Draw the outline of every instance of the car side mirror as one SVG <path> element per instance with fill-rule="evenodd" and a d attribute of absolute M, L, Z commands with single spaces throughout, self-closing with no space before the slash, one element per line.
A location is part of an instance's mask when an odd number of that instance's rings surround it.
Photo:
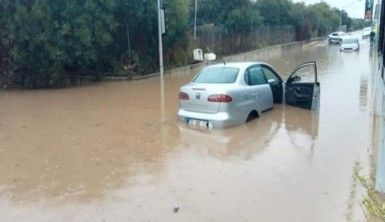
<path fill-rule="evenodd" d="M 290 82 L 297 82 L 301 80 L 301 77 L 296 75 L 290 78 Z"/>
<path fill-rule="evenodd" d="M 276 82 L 276 80 L 274 79 L 268 79 L 268 83 L 271 84 Z"/>

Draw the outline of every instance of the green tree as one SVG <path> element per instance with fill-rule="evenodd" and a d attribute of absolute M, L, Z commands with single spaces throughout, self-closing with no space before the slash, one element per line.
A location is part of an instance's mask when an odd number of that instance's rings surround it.
<path fill-rule="evenodd" d="M 166 22 L 166 33 L 164 34 L 165 62 L 166 66 L 179 66 L 187 63 L 191 53 L 191 47 L 189 38 L 188 33 L 189 35 L 189 9 L 191 6 L 191 4 L 184 0 L 169 0 L 164 3 Z"/>
<path fill-rule="evenodd" d="M 285 25 L 289 24 L 290 18 L 290 14 L 291 8 L 293 4 L 291 1 L 287 0 L 258 0 L 256 4 L 259 11 L 262 16 L 263 16 L 265 25 L 274 26 Z"/>
<path fill-rule="evenodd" d="M 108 58 L 108 46 L 112 42 L 111 29 L 113 21 L 113 16 L 111 9 L 113 5 L 113 1 L 93 1 L 95 0 L 79 1 L 72 0 L 60 2 L 45 0 L 36 0 L 34 1 L 15 1 L 14 5 L 8 8 L 10 12 L 6 22 L 6 41 L 9 45 L 11 68 L 16 80 L 21 82 L 22 86 L 35 88 L 42 87 L 48 87 L 57 85 L 63 82 L 66 77 L 63 70 L 75 71 L 84 70 L 97 70 L 98 72 L 94 72 L 95 78 L 99 72 L 110 68 L 110 62 Z"/>
<path fill-rule="evenodd" d="M 362 29 L 364 28 L 364 23 L 365 23 L 364 19 L 353 18 L 352 21 L 351 29 L 353 30 Z"/>
<path fill-rule="evenodd" d="M 248 0 L 238 0 L 234 1 L 220 0 L 202 0 L 199 6 L 198 23 L 199 25 L 210 24 L 212 23 L 216 26 L 221 27 L 223 31 L 229 34 L 234 33 L 238 33 L 247 34 L 257 29 L 261 25 L 263 20 L 257 7 L 256 8 L 256 4 Z"/>
<path fill-rule="evenodd" d="M 12 83 L 19 83 L 24 86 L 33 88 L 58 86 L 67 82 L 70 75 L 88 74 L 100 79 L 105 73 L 113 73 L 122 69 L 122 61 L 134 61 L 137 73 L 149 73 L 158 70 L 158 27 L 156 2 L 145 0 L 71 0 L 61 1 L 39 0 L 0 0 L 0 77 L 0 81 L 6 80 Z M 265 41 L 261 38 L 271 38 L 271 34 L 259 35 L 261 32 L 294 27 L 297 40 L 306 40 L 313 36 L 323 36 L 338 28 L 340 15 L 342 24 L 346 24 L 348 29 L 358 29 L 365 25 L 363 20 L 351 19 L 345 11 L 332 8 L 324 2 L 308 5 L 301 3 L 294 3 L 290 0 L 260 0 L 256 1 L 244 0 L 199 0 L 197 25 L 204 25 L 207 32 L 212 32 L 212 43 L 217 39 L 224 39 L 226 44 L 209 43 L 217 47 L 214 52 L 226 54 L 250 50 L 265 44 L 272 44 L 279 41 Z M 166 0 L 164 4 L 166 23 L 166 32 L 163 36 L 165 66 L 172 67 L 187 64 L 191 59 L 192 33 L 194 21 L 194 0 Z M 256 35 L 262 42 L 255 42 Z M 200 47 L 207 48 L 208 44 Z M 290 34 L 288 41 L 292 40 Z"/>
<path fill-rule="evenodd" d="M 0 80 L 6 81 L 10 79 L 11 75 L 9 73 L 9 47 L 6 29 L 7 23 L 7 19 L 6 19 L 9 15 L 10 10 L 9 9 L 12 5 L 11 3 L 6 0 L 0 0 L 0 11 L 3 13 L 0 13 L 0 65 Z"/>
<path fill-rule="evenodd" d="M 68 70 L 95 70 L 106 71 L 111 67 L 109 48 L 113 40 L 112 34 L 115 22 L 113 14 L 113 8 L 115 5 L 113 0 L 89 0 L 83 1 L 69 0 L 67 1 L 51 3 L 53 17 L 56 28 L 56 41 L 65 58 L 65 68 Z"/>
<path fill-rule="evenodd" d="M 262 23 L 262 18 L 260 15 L 258 10 L 254 7 L 244 7 L 240 8 L 236 8 L 230 11 L 226 17 L 224 21 L 224 26 L 227 32 L 231 33 L 235 33 L 245 35 L 249 34 L 251 32 L 256 30 Z"/>
<path fill-rule="evenodd" d="M 16 79 L 21 81 L 23 85 L 30 87 L 41 87 L 53 84 L 60 79 L 60 73 L 63 71 L 62 66 L 63 59 L 57 46 L 54 40 L 54 27 L 47 2 L 42 0 L 38 0 L 33 2 L 28 2 L 16 4 L 14 10 L 13 15 L 8 22 L 7 35 L 10 48 L 10 59 L 12 63 L 12 72 L 16 74 Z"/>
<path fill-rule="evenodd" d="M 255 48 L 256 41 L 249 41 L 263 23 L 263 19 L 259 12 L 255 2 L 247 0 L 238 0 L 234 1 L 220 0 L 201 0 L 198 9 L 198 16 L 197 23 L 202 26 L 212 24 L 214 25 L 211 31 L 215 32 L 216 38 L 224 39 L 227 42 L 231 42 L 231 44 L 226 44 L 226 48 L 213 49 L 218 53 L 223 53 L 243 51 L 254 48 Z M 194 9 L 191 5 L 191 15 L 193 15 Z M 192 18 L 190 23 L 193 24 Z M 200 47 L 208 47 L 204 45 Z"/>
<path fill-rule="evenodd" d="M 157 64 L 157 57 L 158 30 L 157 15 L 156 2 L 152 1 L 134 0 L 127 1 L 125 0 L 116 0 L 116 6 L 114 10 L 115 22 L 115 26 L 116 28 L 113 35 L 115 37 L 113 47 L 113 52 L 115 60 L 120 60 L 120 56 L 126 53 L 127 54 L 128 47 L 127 38 L 127 31 L 126 27 L 128 26 L 131 45 L 131 57 L 137 57 L 138 61 L 138 72 L 143 73 L 147 73 L 156 70 Z"/>
<path fill-rule="evenodd" d="M 339 25 L 339 13 L 334 10 L 332 10 L 330 6 L 326 3 L 324 2 L 320 2 L 322 3 L 318 3 L 308 6 L 308 12 L 307 16 L 309 19 L 311 24 L 312 30 L 312 31 L 316 33 L 315 35 L 318 36 L 322 36 L 327 34 L 337 29 Z"/>
<path fill-rule="evenodd" d="M 292 24 L 295 28 L 296 34 L 296 40 L 307 40 L 311 38 L 311 25 L 309 20 L 307 17 L 307 9 L 304 3 L 302 2 L 300 3 L 296 3 L 291 6 L 289 11 L 288 14 L 288 24 Z"/>
<path fill-rule="evenodd" d="M 344 10 L 338 10 L 339 14 L 340 12 L 341 20 L 341 25 L 346 25 L 347 30 L 350 30 L 352 25 L 352 20 L 348 15 L 348 13 Z"/>

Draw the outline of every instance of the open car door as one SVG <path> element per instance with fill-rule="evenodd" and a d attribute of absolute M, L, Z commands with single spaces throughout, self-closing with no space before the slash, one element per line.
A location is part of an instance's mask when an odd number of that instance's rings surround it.
<path fill-rule="evenodd" d="M 320 85 L 317 78 L 317 66 L 315 61 L 311 61 L 300 65 L 296 67 L 287 80 L 285 84 L 285 100 L 286 104 L 306 109 L 315 110 L 319 110 L 320 90 Z"/>

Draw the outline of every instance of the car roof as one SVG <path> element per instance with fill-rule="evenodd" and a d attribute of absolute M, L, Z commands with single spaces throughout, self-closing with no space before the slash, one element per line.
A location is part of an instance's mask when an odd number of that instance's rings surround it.
<path fill-rule="evenodd" d="M 345 32 L 339 31 L 335 31 L 337 32 L 333 32 L 332 34 L 347 34 Z"/>
<path fill-rule="evenodd" d="M 224 63 L 220 63 L 207 66 L 208 67 L 230 67 L 235 68 L 244 69 L 250 66 L 255 65 L 265 64 L 266 63 L 258 62 L 231 62 L 227 63 L 228 62 Z"/>

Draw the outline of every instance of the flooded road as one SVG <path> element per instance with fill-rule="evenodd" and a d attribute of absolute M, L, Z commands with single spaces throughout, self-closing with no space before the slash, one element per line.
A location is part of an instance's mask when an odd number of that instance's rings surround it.
<path fill-rule="evenodd" d="M 361 52 L 341 53 L 337 46 L 330 46 L 324 42 L 301 47 L 294 47 L 263 54 L 249 54 L 242 60 L 258 60 L 270 63 L 281 73 L 289 73 L 298 63 L 316 59 L 321 86 L 321 108 L 318 114 L 305 110 L 279 105 L 256 120 L 235 128 L 205 132 L 188 128 L 177 121 L 177 99 L 180 86 L 191 80 L 198 70 L 165 75 L 164 99 L 161 95 L 159 77 L 132 82 L 107 82 L 84 87 L 53 90 L 19 91 L 0 92 L 0 221 L 230 221 L 366 221 L 360 205 L 360 194 L 352 178 L 354 162 L 358 160 L 367 172 L 373 164 L 373 132 L 372 115 L 374 74 L 377 68 L 375 53 L 370 49 L 368 40 L 362 40 Z M 180 207 L 177 213 L 172 212 L 175 205 Z"/>

